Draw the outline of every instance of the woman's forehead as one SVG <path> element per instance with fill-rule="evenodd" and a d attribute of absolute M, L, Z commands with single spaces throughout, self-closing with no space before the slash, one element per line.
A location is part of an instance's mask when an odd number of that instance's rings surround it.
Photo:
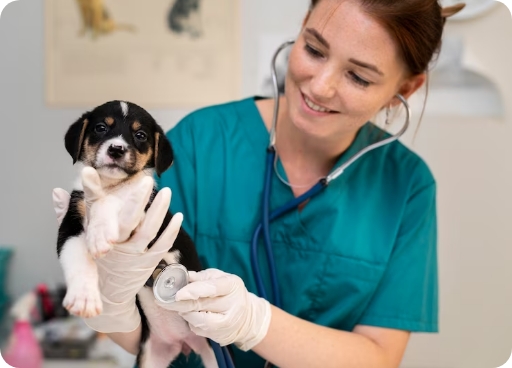
<path fill-rule="evenodd" d="M 389 31 L 373 17 L 363 10 L 358 0 L 321 0 L 311 13 L 305 25 L 306 29 L 315 29 L 328 43 L 332 52 L 341 51 L 345 53 L 352 53 L 349 57 L 368 58 L 367 62 L 383 64 L 383 68 L 387 69 L 401 63 L 399 51 L 395 41 Z"/>
<path fill-rule="evenodd" d="M 354 37 L 367 35 L 372 37 L 363 37 L 371 39 L 376 37 L 380 39 L 387 39 L 388 43 L 393 40 L 388 31 L 374 18 L 364 11 L 358 0 L 322 0 L 313 10 L 308 20 L 307 25 L 316 29 L 321 34 L 325 37 L 330 36 L 338 37 L 349 33 Z"/>

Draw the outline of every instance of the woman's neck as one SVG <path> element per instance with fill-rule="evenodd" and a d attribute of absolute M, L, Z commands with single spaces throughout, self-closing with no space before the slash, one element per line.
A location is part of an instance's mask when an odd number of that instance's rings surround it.
<path fill-rule="evenodd" d="M 342 153 L 346 151 L 353 141 L 355 137 L 355 133 L 348 136 L 341 137 L 317 138 L 312 136 L 297 128 L 295 124 L 290 120 L 288 112 L 285 98 L 281 98 L 280 107 L 282 106 L 280 115 L 278 121 L 276 135 L 276 149 L 280 157 L 283 162 L 293 162 L 293 166 L 302 171 L 311 171 L 320 176 L 326 176 L 332 169 L 338 160 Z"/>
<path fill-rule="evenodd" d="M 287 102 L 283 96 L 280 101 L 280 106 L 276 132 L 276 150 L 288 178 L 288 182 L 294 187 L 293 191 L 296 195 L 300 195 L 321 178 L 329 174 L 342 153 L 350 146 L 354 139 L 355 135 L 333 139 L 317 139 L 308 135 L 297 128 L 289 118 Z M 268 130 L 271 128 L 274 104 L 274 100 L 261 100 L 256 103 Z"/>

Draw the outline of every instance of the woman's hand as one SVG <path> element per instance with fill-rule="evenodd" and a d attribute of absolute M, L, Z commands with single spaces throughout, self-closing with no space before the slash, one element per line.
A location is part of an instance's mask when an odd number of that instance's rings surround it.
<path fill-rule="evenodd" d="M 94 330 L 105 333 L 118 332 L 129 332 L 134 330 L 140 325 L 140 316 L 135 303 L 136 295 L 144 285 L 164 255 L 172 246 L 178 234 L 183 218 L 181 213 L 175 214 L 166 229 L 148 251 L 147 245 L 155 238 L 169 208 L 171 197 L 171 191 L 167 188 L 160 190 L 147 212 L 143 212 L 153 189 L 153 181 L 148 176 L 149 180 L 143 180 L 140 187 L 131 194 L 124 202 L 119 215 L 119 232 L 120 236 L 133 233 L 128 240 L 117 244 L 104 256 L 95 260 L 98 270 L 99 288 L 103 305 L 102 314 L 84 320 Z M 91 168 L 85 168 L 82 173 L 85 199 L 88 206 L 105 198 L 97 171 Z M 69 194 L 64 190 L 56 188 L 53 194 L 54 207 L 56 212 L 58 221 L 62 221 L 67 209 L 69 201 Z"/>
<path fill-rule="evenodd" d="M 209 269 L 199 272 L 189 271 L 190 283 L 176 293 L 176 302 L 170 303 L 156 302 L 165 309 L 177 311 L 189 324 L 192 331 L 198 335 L 209 338 L 224 346 L 233 343 L 242 350 L 246 351 L 251 349 L 261 341 L 267 333 L 271 318 L 271 310 L 269 302 L 247 291 L 243 282 L 238 276 L 226 273 L 216 269 Z"/>

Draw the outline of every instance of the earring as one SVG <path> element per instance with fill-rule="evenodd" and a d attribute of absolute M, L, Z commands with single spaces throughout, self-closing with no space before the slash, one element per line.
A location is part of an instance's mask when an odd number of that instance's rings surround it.
<path fill-rule="evenodd" d="M 389 105 L 386 109 L 386 117 L 385 124 L 388 125 L 390 124 L 389 118 L 390 112 L 390 108 Z"/>

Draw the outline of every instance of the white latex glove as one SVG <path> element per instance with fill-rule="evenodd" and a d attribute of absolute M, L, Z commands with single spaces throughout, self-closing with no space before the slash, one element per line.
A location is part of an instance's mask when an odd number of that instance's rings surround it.
<path fill-rule="evenodd" d="M 139 326 L 141 319 L 135 303 L 135 297 L 151 275 L 163 256 L 172 246 L 178 234 L 183 218 L 181 213 L 175 214 L 166 229 L 148 251 L 147 245 L 155 238 L 169 208 L 172 193 L 168 187 L 159 191 L 148 211 L 144 214 L 144 209 L 147 204 L 153 188 L 153 181 L 151 177 L 142 181 L 140 189 L 136 190 L 125 200 L 119 215 L 119 237 L 129 235 L 135 229 L 134 233 L 127 241 L 117 244 L 104 256 L 95 260 L 97 265 L 98 272 L 99 288 L 103 309 L 101 314 L 95 317 L 85 319 L 85 323 L 94 330 L 105 333 L 118 332 L 129 332 L 134 330 Z M 82 175 L 82 180 L 86 202 L 88 206 L 101 199 L 105 199 L 98 174 L 93 168 L 84 168 Z M 69 204 L 69 195 L 65 190 L 58 188 L 53 191 L 54 206 L 59 224 L 63 217 Z"/>
<path fill-rule="evenodd" d="M 260 342 L 266 336 L 271 318 L 271 310 L 269 302 L 249 292 L 246 288 L 241 278 L 235 275 L 226 273 L 217 269 L 209 269 L 198 272 L 189 271 L 190 283 L 177 292 L 175 303 L 164 303 L 157 301 L 157 304 L 166 309 L 176 311 L 188 322 L 192 331 L 198 335 L 209 338 L 217 342 L 222 346 L 234 343 L 237 347 L 244 351 L 250 350 Z"/>
<path fill-rule="evenodd" d="M 59 188 L 55 188 L 53 191 L 53 199 L 54 209 L 56 213 L 58 225 L 60 225 L 68 209 L 70 197 L 69 193 L 63 189 Z"/>

